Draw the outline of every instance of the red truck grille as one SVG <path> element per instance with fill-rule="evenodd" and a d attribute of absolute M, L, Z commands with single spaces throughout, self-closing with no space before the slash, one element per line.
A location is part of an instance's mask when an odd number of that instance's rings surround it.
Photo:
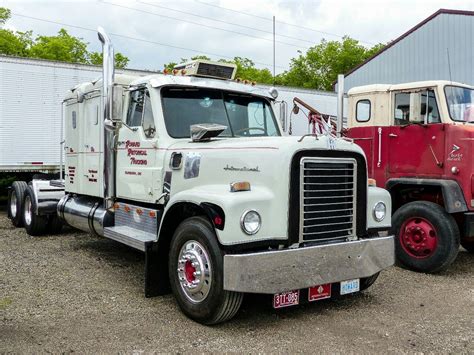
<path fill-rule="evenodd" d="M 313 158 L 305 157 L 300 160 L 300 177 L 301 181 L 300 198 L 300 242 L 343 239 L 355 236 L 357 176 L 357 164 L 354 158 Z"/>

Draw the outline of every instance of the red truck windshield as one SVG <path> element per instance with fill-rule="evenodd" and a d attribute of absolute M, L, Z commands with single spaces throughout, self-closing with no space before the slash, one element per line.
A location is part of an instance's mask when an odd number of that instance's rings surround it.
<path fill-rule="evenodd" d="M 456 86 L 447 86 L 444 88 L 449 112 L 451 118 L 455 121 L 474 123 L 474 90 L 469 88 L 462 87 Z"/>
<path fill-rule="evenodd" d="M 281 136 L 269 103 L 266 99 L 246 94 L 226 92 L 219 90 L 183 87 L 164 87 L 161 92 L 163 111 L 166 127 L 169 135 L 174 138 L 185 138 L 190 137 L 190 126 L 194 124 L 211 123 L 220 124 L 228 127 L 218 136 L 223 137 L 248 137 Z"/>

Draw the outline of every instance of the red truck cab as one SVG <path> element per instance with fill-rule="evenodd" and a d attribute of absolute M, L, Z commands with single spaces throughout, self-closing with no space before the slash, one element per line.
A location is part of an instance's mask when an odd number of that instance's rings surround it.
<path fill-rule="evenodd" d="M 347 135 L 363 148 L 367 159 L 369 176 L 377 180 L 377 185 L 390 191 L 393 204 L 392 230 L 396 237 L 396 252 L 399 263 L 414 270 L 434 273 L 446 269 L 456 258 L 460 244 L 470 252 L 474 252 L 474 163 L 472 157 L 474 142 L 474 88 L 463 84 L 446 81 L 426 81 L 392 85 L 371 85 L 353 88 L 348 93 L 348 126 Z"/>

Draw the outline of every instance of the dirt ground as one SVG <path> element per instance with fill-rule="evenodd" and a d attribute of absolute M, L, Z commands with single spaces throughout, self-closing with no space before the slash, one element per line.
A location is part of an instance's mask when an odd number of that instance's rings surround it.
<path fill-rule="evenodd" d="M 425 275 L 394 267 L 384 272 L 373 286 L 362 294 L 300 306 L 278 311 L 273 310 L 267 297 L 255 296 L 247 297 L 237 317 L 227 323 L 212 327 L 203 326 L 188 319 L 180 312 L 172 295 L 145 299 L 143 289 L 144 255 L 112 241 L 70 230 L 61 235 L 36 238 L 27 236 L 23 229 L 13 229 L 2 210 L 0 214 L 0 353 L 79 352 L 95 353 L 204 352 L 309 352 L 402 353 L 411 352 L 474 353 L 474 255 L 461 250 L 457 259 L 448 272 L 438 275 Z"/>

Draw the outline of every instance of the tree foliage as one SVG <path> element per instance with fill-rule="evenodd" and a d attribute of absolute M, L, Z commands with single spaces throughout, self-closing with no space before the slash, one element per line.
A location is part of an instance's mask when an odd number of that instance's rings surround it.
<path fill-rule="evenodd" d="M 102 61 L 102 54 L 97 52 L 91 52 L 87 50 L 88 43 L 81 38 L 72 36 L 64 29 L 60 29 L 57 35 L 53 36 L 47 36 L 39 35 L 33 38 L 33 31 L 22 32 L 9 30 L 0 28 L 0 54 L 60 61 L 87 64 L 101 65 Z M 129 59 L 121 53 L 116 53 L 115 58 L 116 68 L 123 68 L 127 66 Z M 0 7 L 0 24 L 3 25 L 9 19 L 11 14 L 10 10 Z"/>
<path fill-rule="evenodd" d="M 360 44 L 357 40 L 346 36 L 340 41 L 327 41 L 323 39 L 319 44 L 309 48 L 305 54 L 300 53 L 298 57 L 292 59 L 289 70 L 281 74 L 276 78 L 276 82 L 282 85 L 300 87 L 324 90 L 332 90 L 333 84 L 336 80 L 338 74 L 342 74 L 347 72 L 383 48 L 383 44 L 379 44 L 369 49 Z"/>

